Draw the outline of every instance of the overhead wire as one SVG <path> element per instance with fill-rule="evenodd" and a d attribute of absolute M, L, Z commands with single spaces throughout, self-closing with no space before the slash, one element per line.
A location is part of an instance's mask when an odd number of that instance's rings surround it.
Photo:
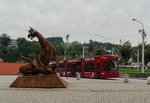
<path fill-rule="evenodd" d="M 116 0 L 112 8 L 111 9 L 110 13 L 108 14 L 100 28 L 100 33 L 101 33 L 104 27 L 111 16 L 112 12 L 113 12 L 117 5 L 119 0 Z"/>

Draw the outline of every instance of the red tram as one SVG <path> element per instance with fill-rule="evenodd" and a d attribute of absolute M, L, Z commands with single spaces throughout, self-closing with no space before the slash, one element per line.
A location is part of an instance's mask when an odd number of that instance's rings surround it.
<path fill-rule="evenodd" d="M 115 78 L 119 77 L 119 71 L 117 67 L 117 65 L 118 57 L 114 55 L 105 55 L 101 56 L 97 56 L 88 58 L 81 58 L 69 60 L 64 61 L 60 61 L 59 63 L 59 67 L 58 72 L 60 73 L 60 77 L 61 76 L 76 77 L 76 74 L 77 72 L 81 74 L 81 78 Z"/>

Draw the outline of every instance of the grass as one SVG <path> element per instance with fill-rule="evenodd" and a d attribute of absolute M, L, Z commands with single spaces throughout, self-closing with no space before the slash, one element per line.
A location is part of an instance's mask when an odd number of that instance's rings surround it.
<path fill-rule="evenodd" d="M 140 68 L 137 72 L 137 68 L 119 68 L 119 72 L 122 73 L 141 73 L 141 69 Z M 145 71 L 144 69 L 145 73 L 150 73 L 150 69 L 145 69 Z"/>

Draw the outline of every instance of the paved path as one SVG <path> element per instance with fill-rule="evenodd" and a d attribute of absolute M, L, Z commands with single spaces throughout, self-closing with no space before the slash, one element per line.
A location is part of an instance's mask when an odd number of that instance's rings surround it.
<path fill-rule="evenodd" d="M 17 76 L 0 76 L 0 103 L 150 103 L 150 85 L 146 85 L 146 80 L 133 80 L 135 79 L 130 80 L 130 83 L 123 83 L 123 79 L 115 79 L 105 80 L 101 79 L 97 80 L 93 79 L 85 79 L 77 80 L 74 78 L 64 79 L 69 82 L 69 84 L 68 88 L 64 89 L 58 89 L 30 88 L 9 88 L 9 85 L 14 81 Z"/>

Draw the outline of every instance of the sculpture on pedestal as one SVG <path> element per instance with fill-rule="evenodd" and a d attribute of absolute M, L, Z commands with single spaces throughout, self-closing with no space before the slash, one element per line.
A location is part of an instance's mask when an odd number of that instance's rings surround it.
<path fill-rule="evenodd" d="M 38 38 L 40 45 L 41 43 L 41 51 L 37 58 L 34 60 L 28 59 L 24 57 L 21 57 L 27 61 L 29 63 L 27 63 L 21 67 L 20 68 L 20 73 L 22 73 L 24 75 L 30 75 L 45 74 L 55 73 L 55 69 L 57 68 L 57 64 L 52 61 L 56 60 L 56 56 L 55 49 L 52 44 L 51 44 L 37 31 L 32 28 L 31 27 L 29 31 L 28 38 L 34 39 L 32 38 L 37 37 L 37 40 Z M 52 62 L 51 63 L 51 64 L 48 63 Z"/>
<path fill-rule="evenodd" d="M 32 28 L 31 27 L 29 31 L 28 38 L 34 39 L 32 38 L 37 37 L 38 40 L 41 45 L 41 50 L 39 54 L 35 60 L 33 60 L 26 58 L 22 56 L 23 59 L 27 61 L 27 63 L 20 67 L 20 73 L 24 75 L 19 77 L 10 85 L 10 87 L 27 88 L 66 88 L 68 84 L 68 83 L 61 78 L 56 74 L 56 70 L 58 66 L 56 62 L 55 63 L 56 57 L 56 51 L 52 44 L 49 43 L 39 32 Z"/>

